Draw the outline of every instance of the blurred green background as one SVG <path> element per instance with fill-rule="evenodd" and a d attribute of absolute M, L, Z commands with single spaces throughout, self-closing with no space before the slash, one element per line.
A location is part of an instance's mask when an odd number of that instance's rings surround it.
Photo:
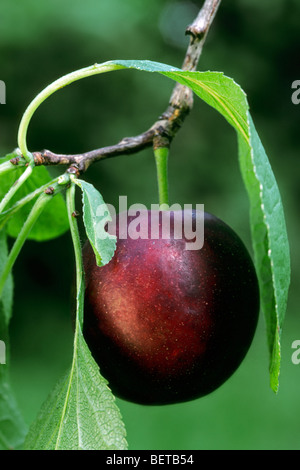
<path fill-rule="evenodd" d="M 231 379 L 210 396 L 184 404 L 161 407 L 145 407 L 117 400 L 127 428 L 129 449 L 173 450 L 212 449 L 300 449 L 300 367 L 291 362 L 291 342 L 300 337 L 299 300 L 300 255 L 299 244 L 299 137 L 300 107 L 291 103 L 291 82 L 300 78 L 299 59 L 300 3 L 295 0 L 225 0 L 221 6 L 209 35 L 198 69 L 222 71 L 240 84 L 247 94 L 253 118 L 274 170 L 284 203 L 292 256 L 292 284 L 282 340 L 282 364 L 279 393 L 275 395 L 269 387 L 268 364 L 264 318 L 260 320 L 253 344 L 244 362 Z M 0 151 L 2 156 L 17 146 L 16 135 L 21 116 L 31 99 L 50 82 L 62 75 L 78 68 L 112 59 L 149 59 L 181 67 L 188 39 L 184 35 L 185 28 L 195 16 L 202 2 L 153 0 L 149 2 L 133 0 L 75 0 L 43 2 L 35 0 L 0 0 L 0 79 L 5 81 L 7 89 L 7 104 L 0 107 Z M 72 348 L 70 287 L 73 275 L 73 255 L 69 233 L 57 239 L 43 244 L 31 242 L 26 244 L 14 269 L 15 281 L 14 315 L 11 323 L 12 377 L 18 400 L 28 423 L 32 421 L 49 391 L 69 364 Z M 31 123 L 28 138 L 29 150 L 49 149 L 59 153 L 77 153 L 115 143 L 123 137 L 137 134 L 149 127 L 166 107 L 174 83 L 163 77 L 134 71 L 120 71 L 83 80 L 57 93 L 41 106 Z M 196 98 L 193 110 L 172 145 L 169 170 L 171 203 L 203 203 L 206 210 L 222 218 L 238 232 L 251 251 L 248 215 L 248 202 L 238 167 L 236 137 L 232 128 L 214 111 Z M 90 168 L 84 177 L 99 189 L 107 203 L 117 205 L 119 195 L 128 195 L 128 204 L 137 202 L 149 205 L 158 201 L 152 151 L 148 150 L 135 155 L 107 160 Z"/>

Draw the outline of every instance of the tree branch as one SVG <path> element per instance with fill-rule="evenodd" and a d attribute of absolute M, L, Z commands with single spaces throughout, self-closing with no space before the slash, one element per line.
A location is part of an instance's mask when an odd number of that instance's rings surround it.
<path fill-rule="evenodd" d="M 188 87 L 180 84 L 176 84 L 173 90 L 167 109 L 149 129 L 137 136 L 124 138 L 119 143 L 80 154 L 70 155 L 56 154 L 47 149 L 40 152 L 33 152 L 35 165 L 70 165 L 69 172 L 84 173 L 91 164 L 103 159 L 116 156 L 136 153 L 150 146 L 155 148 L 162 147 L 169 147 L 176 134 L 181 127 L 184 120 L 192 108 L 193 104 L 193 91 Z M 190 35 L 190 40 L 182 67 L 183 70 L 193 71 L 197 69 L 198 62 L 208 33 L 213 21 L 221 0 L 206 0 L 203 5 L 198 15 L 195 19 L 192 24 L 187 27 L 186 34 Z"/>

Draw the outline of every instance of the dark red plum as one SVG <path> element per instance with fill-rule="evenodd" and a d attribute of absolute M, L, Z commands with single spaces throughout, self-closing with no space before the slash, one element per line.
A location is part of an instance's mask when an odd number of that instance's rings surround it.
<path fill-rule="evenodd" d="M 123 399 L 141 404 L 158 405 L 176 403 L 196 399 L 212 392 L 222 385 L 239 367 L 251 345 L 257 324 L 259 311 L 259 291 L 256 273 L 252 260 L 243 242 L 231 228 L 215 216 L 204 212 L 204 243 L 201 249 L 186 249 L 191 239 L 186 238 L 182 220 L 182 238 L 175 236 L 175 225 L 183 219 L 181 211 L 169 212 L 171 223 L 171 232 L 168 240 L 160 233 L 159 238 L 151 239 L 151 211 L 140 212 L 140 238 L 121 237 L 118 226 L 119 215 L 116 220 L 117 249 L 111 261 L 103 267 L 97 267 L 92 247 L 87 242 L 83 250 L 86 284 L 84 323 L 84 335 L 91 352 L 114 394 Z M 190 211 L 190 216 L 195 224 L 197 211 Z M 128 227 L 136 217 L 128 217 Z"/>

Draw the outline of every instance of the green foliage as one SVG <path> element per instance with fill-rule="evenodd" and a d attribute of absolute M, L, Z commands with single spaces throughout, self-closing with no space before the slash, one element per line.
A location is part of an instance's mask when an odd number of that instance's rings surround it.
<path fill-rule="evenodd" d="M 191 88 L 196 95 L 221 114 L 236 131 L 238 136 L 240 168 L 250 202 L 250 216 L 253 245 L 261 292 L 261 304 L 266 319 L 270 359 L 271 386 L 277 392 L 281 353 L 281 330 L 285 313 L 290 277 L 289 248 L 281 199 L 274 175 L 249 113 L 249 107 L 245 93 L 233 80 L 217 72 L 188 72 L 159 63 L 147 61 L 112 61 L 103 65 L 112 65 L 110 69 L 131 68 L 143 71 L 159 73 Z M 79 255 L 78 240 L 69 207 L 69 219 L 77 264 L 77 287 L 77 307 L 72 365 L 68 373 L 57 385 L 43 406 L 37 419 L 32 425 L 25 442 L 25 448 L 32 449 L 123 449 L 127 447 L 124 427 L 120 414 L 105 380 L 101 376 L 83 338 L 82 331 L 84 284 L 82 269 L 78 264 Z M 99 267 L 109 262 L 115 250 L 115 237 L 108 237 L 104 229 L 105 222 L 111 220 L 101 195 L 91 184 L 74 178 L 72 184 L 76 183 L 82 191 L 83 219 L 87 235 L 93 247 Z M 64 201 L 59 195 L 53 198 L 57 205 L 45 210 L 31 234 L 32 239 L 41 241 L 58 236 L 66 231 L 68 227 Z M 11 394 L 6 394 L 8 383 L 6 374 L 1 372 L 0 396 L 9 415 L 0 421 L 9 441 L 2 439 L 4 447 L 17 447 L 23 439 L 25 429 Z M 48 182 L 50 177 L 44 168 L 35 168 L 31 176 L 23 185 L 10 203 L 17 202 Z M 12 216 L 7 225 L 8 235 L 15 236 L 20 232 L 35 197 Z M 9 279 L 0 304 L 1 335 L 7 339 L 7 323 L 10 315 L 11 289 Z M 20 173 L 16 170 L 8 175 L 1 187 L 3 197 Z M 19 427 L 8 433 L 6 425 L 8 420 Z M 97 73 L 103 72 L 103 66 L 95 64 L 92 69 Z M 6 261 L 5 247 L 1 248 L 4 266 Z M 81 78 L 78 70 L 77 79 Z M 99 207 L 104 209 L 99 213 Z"/>
<path fill-rule="evenodd" d="M 286 311 L 290 281 L 290 254 L 284 214 L 281 198 L 275 178 L 264 149 L 255 128 L 252 120 L 249 115 L 250 146 L 246 146 L 244 140 L 239 139 L 240 159 L 243 177 L 247 188 L 251 205 L 250 217 L 256 265 L 259 278 L 263 312 L 266 320 L 268 345 L 270 356 L 270 374 L 271 386 L 274 391 L 278 392 L 281 355 L 281 336 L 283 323 Z"/>
<path fill-rule="evenodd" d="M 86 233 L 94 251 L 97 265 L 102 266 L 108 263 L 113 256 L 116 246 L 116 237 L 107 233 L 104 228 L 107 222 L 112 221 L 110 214 L 101 194 L 91 184 L 79 179 L 75 179 L 75 183 L 82 189 L 83 219 Z"/>
<path fill-rule="evenodd" d="M 76 264 L 76 283 L 77 287 L 74 343 L 72 364 L 69 372 L 57 385 L 48 399 L 44 404 L 37 419 L 32 425 L 25 442 L 25 449 L 52 450 L 99 450 L 126 449 L 125 430 L 119 411 L 115 403 L 115 399 L 101 375 L 97 366 L 85 342 L 82 331 L 84 300 L 84 274 L 82 265 L 81 250 L 77 223 L 74 217 L 75 195 L 75 188 L 74 184 L 68 191 L 67 198 L 70 226 L 74 248 Z M 80 182 L 80 186 L 84 187 L 87 193 L 91 192 L 98 203 L 101 195 L 89 184 L 86 189 L 84 182 Z M 94 201 L 88 197 L 84 202 L 85 210 L 90 216 L 94 207 Z M 90 232 L 90 218 L 88 217 L 87 226 Z"/>
<path fill-rule="evenodd" d="M 74 356 L 71 369 L 66 375 L 56 386 L 44 404 L 37 419 L 32 425 L 24 445 L 25 449 L 34 450 L 106 450 L 127 449 L 127 444 L 125 438 L 126 432 L 113 396 L 105 381 L 100 374 L 98 367 L 95 363 L 85 342 L 80 328 L 78 328 L 75 335 L 74 346 Z"/>
<path fill-rule="evenodd" d="M 13 280 L 12 273 L 10 273 L 5 283 L 1 298 L 2 310 L 4 317 L 2 323 L 8 325 L 12 313 L 13 297 Z M 7 238 L 6 234 L 3 229 L 0 233 L 0 275 L 2 272 L 8 257 Z"/>
<path fill-rule="evenodd" d="M 18 449 L 23 443 L 27 428 L 17 404 L 10 382 L 9 369 L 9 337 L 8 332 L 9 320 L 11 316 L 13 292 L 13 282 L 12 277 L 10 274 L 5 285 L 2 297 L 0 300 L 0 339 L 5 342 L 6 350 L 6 363 L 0 365 L 0 450 Z M 0 231 L 0 275 L 7 258 L 7 254 L 6 235 L 4 231 Z"/>
<path fill-rule="evenodd" d="M 41 215 L 29 234 L 28 238 L 37 241 L 45 241 L 60 236 L 68 230 L 68 221 L 65 203 L 61 194 L 53 198 Z M 8 209 L 23 198 L 32 193 L 40 187 L 45 185 L 51 182 L 51 178 L 46 168 L 42 166 L 35 167 L 32 174 L 20 188 L 11 200 Z M 8 221 L 6 229 L 9 236 L 16 238 L 29 214 L 38 196 L 36 196 L 14 214 Z M 6 193 L 23 172 L 25 168 L 21 168 L 10 172 L 1 178 L 0 195 L 0 201 Z"/>

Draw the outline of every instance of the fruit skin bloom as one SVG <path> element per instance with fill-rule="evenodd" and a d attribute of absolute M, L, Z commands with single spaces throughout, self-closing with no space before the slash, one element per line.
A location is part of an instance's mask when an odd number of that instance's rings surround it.
<path fill-rule="evenodd" d="M 259 310 L 259 292 L 256 274 L 252 261 L 242 241 L 224 222 L 208 213 L 204 213 L 204 246 L 199 250 L 187 250 L 184 234 L 180 239 L 175 239 L 173 227 L 175 219 L 183 215 L 179 212 L 170 213 L 172 234 L 169 239 L 159 238 L 154 240 L 149 237 L 134 239 L 118 239 L 115 255 L 109 263 L 102 267 L 97 267 L 92 247 L 87 242 L 83 250 L 86 286 L 84 322 L 84 336 L 102 374 L 108 381 L 113 393 L 123 399 L 142 404 L 169 404 L 192 400 L 212 392 L 224 383 L 236 370 L 244 358 L 251 344 L 257 325 Z M 144 211 L 140 216 L 147 219 L 150 234 L 151 211 Z M 195 211 L 191 211 L 191 217 L 195 219 Z M 128 224 L 133 219 L 128 216 Z"/>

